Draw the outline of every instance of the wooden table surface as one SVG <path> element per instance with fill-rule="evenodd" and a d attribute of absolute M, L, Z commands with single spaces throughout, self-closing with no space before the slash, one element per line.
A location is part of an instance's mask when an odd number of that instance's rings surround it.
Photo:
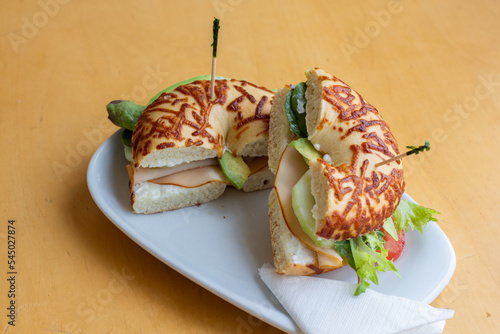
<path fill-rule="evenodd" d="M 499 204 L 500 86 L 500 8 L 495 0 L 467 1 L 268 1 L 230 0 L 196 1 L 105 1 L 31 0 L 1 2 L 0 9 L 0 95 L 2 159 L 1 167 L 0 274 L 0 331 L 7 333 L 277 333 L 277 329 L 259 321 L 171 269 L 128 238 L 104 216 L 93 201 L 87 188 L 86 171 L 93 152 L 118 128 L 108 122 L 105 105 L 113 99 L 131 99 L 142 104 L 161 89 L 186 78 L 210 73 L 213 16 L 221 18 L 217 73 L 228 77 L 241 78 L 272 88 L 302 81 L 304 69 L 319 66 L 349 83 L 382 113 L 401 146 L 418 145 L 429 138 L 432 150 L 405 161 L 406 191 L 419 203 L 440 210 L 439 224 L 453 244 L 457 259 L 456 271 L 449 284 L 432 305 L 456 310 L 454 318 L 448 321 L 444 333 L 500 333 L 500 225 Z M 15 327 L 8 325 L 11 301 L 16 307 Z M 15 237 L 15 257 L 8 258 L 9 236 Z M 14 268 L 7 266 L 14 259 Z"/>

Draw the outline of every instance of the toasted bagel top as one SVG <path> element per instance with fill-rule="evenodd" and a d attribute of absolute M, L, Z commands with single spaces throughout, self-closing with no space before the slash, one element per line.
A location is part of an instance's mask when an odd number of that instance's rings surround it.
<path fill-rule="evenodd" d="M 309 164 L 312 174 L 312 191 L 316 204 L 313 209 L 313 215 L 316 221 L 316 235 L 329 239 L 343 240 L 360 236 L 381 228 L 386 219 L 390 217 L 397 206 L 404 191 L 403 167 L 401 159 L 376 168 L 375 164 L 395 156 L 399 153 L 397 141 L 378 111 L 345 83 L 327 72 L 317 68 L 308 72 L 306 97 L 307 101 L 306 120 L 309 140 L 325 155 L 323 159 L 311 160 Z"/>
<path fill-rule="evenodd" d="M 267 155 L 267 146 L 269 115 L 274 92 L 242 80 L 225 79 L 215 81 L 215 90 L 214 99 L 210 101 L 210 80 L 199 80 L 178 87 L 171 92 L 162 94 L 148 106 L 139 118 L 134 130 L 132 140 L 134 167 L 151 167 L 174 166 L 180 163 L 222 156 L 226 148 L 237 156 L 260 156 Z"/>

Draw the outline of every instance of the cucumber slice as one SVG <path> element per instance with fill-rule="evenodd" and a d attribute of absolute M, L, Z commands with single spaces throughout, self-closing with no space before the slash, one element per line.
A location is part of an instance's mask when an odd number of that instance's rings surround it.
<path fill-rule="evenodd" d="M 218 161 L 224 175 L 232 185 L 233 184 L 237 189 L 241 189 L 246 180 L 251 172 L 249 168 L 243 160 L 242 157 L 236 157 L 232 155 L 229 151 L 226 151 L 222 158 L 218 158 Z"/>
<path fill-rule="evenodd" d="M 307 171 L 292 189 L 292 205 L 296 216 L 299 221 L 301 226 L 304 231 L 314 242 L 318 246 L 326 248 L 334 248 L 335 241 L 319 237 L 315 234 L 315 220 L 312 215 L 312 208 L 316 204 L 311 192 L 311 183 L 312 175 L 310 171 Z"/>

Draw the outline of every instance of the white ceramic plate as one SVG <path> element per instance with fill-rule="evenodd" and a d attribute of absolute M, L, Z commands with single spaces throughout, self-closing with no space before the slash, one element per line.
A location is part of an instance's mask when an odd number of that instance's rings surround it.
<path fill-rule="evenodd" d="M 273 261 L 269 232 L 267 211 L 268 191 L 245 193 L 228 188 L 219 199 L 203 205 L 152 215 L 137 215 L 131 211 L 125 160 L 120 137 L 122 131 L 118 131 L 105 141 L 95 153 L 88 167 L 87 179 L 90 192 L 94 200 L 103 213 L 128 236 L 163 262 L 203 287 L 260 319 L 286 332 L 295 333 L 301 332 L 260 278 L 257 270 L 263 265 Z M 456 259 L 454 251 L 449 241 L 437 224 L 430 222 L 422 235 L 418 232 L 408 232 L 405 252 L 395 263 L 402 277 L 398 279 L 394 273 L 379 273 L 379 286 L 371 284 L 371 288 L 383 293 L 406 297 L 413 300 L 429 303 L 433 301 L 450 280 L 455 269 Z M 347 267 L 320 276 L 335 279 L 356 282 L 357 278 L 353 270 Z M 411 200 L 406 194 L 405 199 Z"/>

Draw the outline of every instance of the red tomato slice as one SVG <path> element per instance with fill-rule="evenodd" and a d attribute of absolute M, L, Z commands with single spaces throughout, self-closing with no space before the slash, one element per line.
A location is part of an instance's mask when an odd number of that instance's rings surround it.
<path fill-rule="evenodd" d="M 383 230 L 385 237 L 384 235 L 385 248 L 389 250 L 387 258 L 389 260 L 397 260 L 400 256 L 404 248 L 405 244 L 405 234 L 403 229 L 399 234 L 398 232 L 398 240 L 396 241 L 386 230 L 382 228 L 382 232 Z"/>

